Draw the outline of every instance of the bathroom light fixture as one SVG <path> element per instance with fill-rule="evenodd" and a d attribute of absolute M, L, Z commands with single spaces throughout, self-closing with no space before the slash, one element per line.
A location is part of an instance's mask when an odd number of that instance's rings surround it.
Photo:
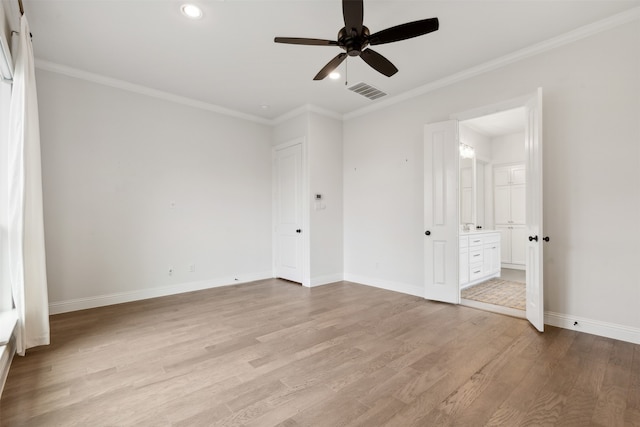
<path fill-rule="evenodd" d="M 203 12 L 202 11 L 198 6 L 191 4 L 183 4 L 180 8 L 181 12 L 187 17 L 191 19 L 199 19 L 203 16 Z"/>
<path fill-rule="evenodd" d="M 340 74 L 339 72 L 335 72 L 335 71 L 329 74 L 329 78 L 335 80 L 339 79 L 341 75 Z"/>
<path fill-rule="evenodd" d="M 474 148 L 463 143 L 460 143 L 459 146 L 460 156 L 465 159 L 473 158 L 475 156 L 475 152 Z"/>

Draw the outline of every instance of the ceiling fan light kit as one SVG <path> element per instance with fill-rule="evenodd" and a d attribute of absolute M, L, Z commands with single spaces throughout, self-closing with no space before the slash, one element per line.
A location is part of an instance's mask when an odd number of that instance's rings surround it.
<path fill-rule="evenodd" d="M 386 57 L 368 47 L 400 41 L 420 36 L 438 30 L 439 26 L 438 18 L 430 18 L 411 22 L 391 27 L 372 34 L 367 27 L 363 25 L 364 9 L 363 0 L 342 0 L 343 14 L 345 26 L 338 31 L 337 41 L 320 39 L 283 37 L 277 37 L 273 40 L 277 43 L 322 46 L 336 46 L 342 48 L 345 52 L 340 53 L 322 68 L 314 78 L 314 80 L 322 80 L 330 74 L 349 56 L 359 56 L 370 66 L 385 76 L 390 77 L 399 71 Z"/>
<path fill-rule="evenodd" d="M 180 8 L 180 9 L 184 16 L 185 16 L 190 19 L 198 19 L 202 18 L 203 14 L 202 10 L 197 6 L 193 4 L 183 4 Z"/>

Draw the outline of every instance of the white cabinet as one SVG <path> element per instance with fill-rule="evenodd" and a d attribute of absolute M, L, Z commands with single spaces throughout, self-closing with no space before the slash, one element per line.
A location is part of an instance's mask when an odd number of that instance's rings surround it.
<path fill-rule="evenodd" d="M 526 220 L 525 203 L 526 187 L 522 184 L 516 185 L 496 186 L 494 190 L 494 220 L 495 224 L 525 224 Z"/>
<path fill-rule="evenodd" d="M 459 277 L 461 287 L 465 287 L 470 286 L 500 275 L 501 264 L 500 263 L 501 241 L 500 233 L 496 231 L 492 232 L 474 232 L 466 234 L 460 236 L 460 255 L 459 264 L 460 270 Z"/>
<path fill-rule="evenodd" d="M 526 244 L 525 240 L 526 208 L 526 172 L 524 164 L 496 167 L 494 171 L 494 221 L 496 230 L 500 231 L 502 241 L 501 262 L 515 268 L 525 267 L 524 253 Z"/>
<path fill-rule="evenodd" d="M 469 252 L 468 245 L 468 237 L 460 237 L 459 250 L 460 248 L 459 263 L 459 280 L 461 284 L 469 282 L 469 260 L 468 256 Z"/>
<path fill-rule="evenodd" d="M 526 245 L 527 234 L 525 225 L 513 225 L 511 231 L 511 264 L 521 265 L 524 266 L 526 261 L 525 259 Z"/>
<path fill-rule="evenodd" d="M 516 165 L 501 166 L 494 168 L 494 185 L 499 186 L 511 185 L 526 184 L 526 170 L 524 164 L 518 164 Z"/>
<path fill-rule="evenodd" d="M 525 259 L 526 237 L 527 239 L 526 228 L 524 225 L 497 225 L 496 230 L 500 232 L 501 238 L 501 264 L 507 264 L 507 267 L 513 267 L 517 268 L 524 267 L 525 263 Z"/>
<path fill-rule="evenodd" d="M 483 270 L 489 272 L 500 272 L 501 264 L 500 254 L 501 250 L 500 246 L 500 242 L 494 242 L 492 243 L 485 243 L 483 249 L 484 254 L 483 265 Z"/>

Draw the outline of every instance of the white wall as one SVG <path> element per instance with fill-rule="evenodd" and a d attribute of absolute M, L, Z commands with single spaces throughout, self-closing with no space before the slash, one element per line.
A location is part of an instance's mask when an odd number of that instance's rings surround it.
<path fill-rule="evenodd" d="M 468 127 L 460 123 L 459 130 L 459 140 L 463 143 L 474 148 L 476 157 L 490 162 L 492 155 L 492 151 L 491 138 L 479 133 Z"/>
<path fill-rule="evenodd" d="M 345 279 L 395 290 L 415 295 L 423 295 L 423 197 L 423 166 L 422 155 L 423 123 L 427 123 L 424 117 L 430 107 L 417 104 L 414 99 L 406 103 L 344 122 L 344 211 Z M 444 115 L 433 121 L 448 118 Z"/>
<path fill-rule="evenodd" d="M 524 132 L 491 138 L 490 143 L 492 155 L 491 159 L 494 165 L 509 163 L 525 163 L 525 136 Z"/>
<path fill-rule="evenodd" d="M 7 40 L 10 42 L 11 38 L 11 30 L 17 31 L 19 28 L 19 12 L 18 1 L 8 0 L 0 0 L 0 31 L 3 32 Z M 11 44 L 8 45 L 11 47 Z"/>
<path fill-rule="evenodd" d="M 304 114 L 297 115 L 287 120 L 277 124 L 272 129 L 272 144 L 275 146 L 302 138 L 307 139 L 309 130 L 309 113 L 302 113 Z"/>
<path fill-rule="evenodd" d="M 273 127 L 273 145 L 277 145 L 298 139 L 304 140 L 303 159 L 306 175 L 304 184 L 303 226 L 308 232 L 303 234 L 305 250 L 303 285 L 315 286 L 343 280 L 343 170 L 342 121 L 309 111 L 304 112 L 278 124 Z M 315 194 L 322 194 L 322 202 L 316 203 Z"/>
<path fill-rule="evenodd" d="M 271 269 L 271 129 L 267 126 L 173 103 L 37 69 L 41 133 L 47 261 L 50 302 L 54 312 L 111 302 L 167 293 L 270 277 Z M 191 264 L 197 265 L 195 272 L 188 271 Z M 170 267 L 174 269 L 173 275 L 167 274 Z"/>
<path fill-rule="evenodd" d="M 324 284 L 341 280 L 343 276 L 343 166 L 342 121 L 326 117 L 312 112 L 309 116 L 309 143 L 310 211 L 310 231 L 311 235 L 310 250 L 310 261 L 311 285 Z M 321 194 L 322 198 L 320 202 L 315 201 L 315 194 Z"/>
<path fill-rule="evenodd" d="M 545 309 L 553 316 L 567 322 L 572 318 L 588 319 L 602 327 L 611 324 L 625 328 L 640 342 L 640 289 L 637 278 L 637 262 L 640 257 L 640 197 L 640 53 L 640 25 L 636 21 L 467 80 L 347 121 L 344 125 L 345 203 L 345 278 L 370 284 L 420 292 L 423 285 L 423 188 L 422 165 L 423 124 L 447 119 L 450 115 L 532 93 L 541 85 L 544 89 L 544 214 L 545 232 L 552 240 L 545 245 Z"/>

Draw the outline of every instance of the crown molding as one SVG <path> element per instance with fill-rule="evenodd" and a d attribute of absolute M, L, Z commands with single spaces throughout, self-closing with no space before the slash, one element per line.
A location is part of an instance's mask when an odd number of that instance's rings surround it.
<path fill-rule="evenodd" d="M 272 120 L 240 112 L 216 105 L 204 102 L 162 91 L 93 73 L 48 61 L 36 58 L 35 63 L 36 68 L 103 85 L 144 95 L 183 105 L 208 111 L 232 117 L 250 121 L 265 125 L 272 125 Z"/>
<path fill-rule="evenodd" d="M 343 119 L 343 115 L 327 109 L 311 104 L 306 104 L 288 112 L 272 120 L 272 124 L 275 125 L 281 124 L 286 121 L 296 117 L 302 114 L 311 112 L 334 119 L 342 121 Z"/>
<path fill-rule="evenodd" d="M 424 85 L 366 107 L 344 114 L 342 119 L 349 120 L 399 103 L 456 83 L 503 67 L 522 60 L 554 49 L 605 31 L 640 19 L 640 6 L 618 14 L 605 19 L 583 26 L 564 34 L 533 45 L 501 57 Z"/>
<path fill-rule="evenodd" d="M 436 90 L 506 66 L 519 61 L 554 49 L 602 32 L 640 19 L 640 7 L 636 7 L 629 10 L 574 30 L 501 57 L 424 85 L 360 109 L 344 114 L 340 114 L 309 103 L 273 119 L 269 119 L 237 111 L 220 106 L 112 78 L 40 59 L 36 59 L 35 64 L 38 69 L 53 72 L 64 75 L 172 102 L 270 126 L 277 125 L 302 114 L 311 112 L 342 121 L 349 120 L 382 109 Z"/>
<path fill-rule="evenodd" d="M 268 119 L 240 112 L 213 104 L 181 96 L 98 74 L 63 65 L 49 61 L 36 58 L 35 62 L 36 68 L 68 76 L 115 88 L 132 92 L 180 104 L 209 111 L 266 125 L 273 126 L 284 122 L 299 115 L 311 112 L 342 121 L 343 115 L 327 109 L 311 104 L 306 104 L 274 119 Z"/>

